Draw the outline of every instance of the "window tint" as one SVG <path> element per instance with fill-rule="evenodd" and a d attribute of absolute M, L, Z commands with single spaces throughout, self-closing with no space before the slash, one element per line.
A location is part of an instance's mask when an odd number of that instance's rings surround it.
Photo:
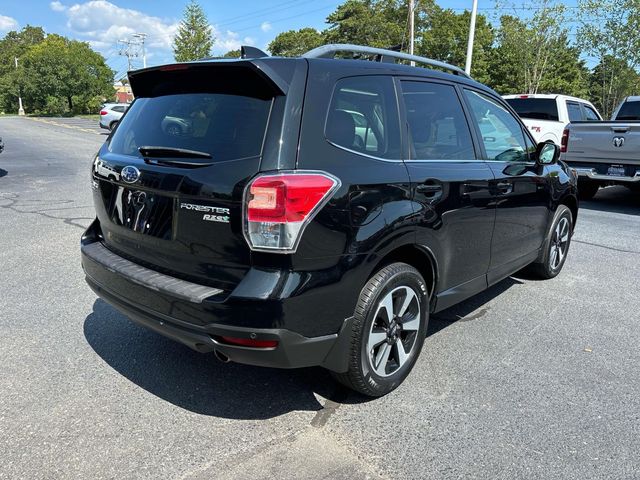
<path fill-rule="evenodd" d="M 208 152 L 216 162 L 218 161 L 256 156 L 261 153 L 263 139 L 267 124 L 271 101 L 250 97 L 211 93 L 189 93 L 137 99 L 124 117 L 109 144 L 109 151 L 116 153 L 139 156 L 138 148 L 142 146 L 161 146 Z"/>
<path fill-rule="evenodd" d="M 403 99 L 405 106 L 411 144 L 410 158 L 432 160 L 455 160 L 476 159 L 470 132 L 460 101 L 453 86 L 426 82 L 402 81 Z"/>
<path fill-rule="evenodd" d="M 569 119 L 570 122 L 579 121 L 583 120 L 582 119 L 582 115 L 580 107 L 578 103 L 571 102 L 567 102 L 567 106 Z"/>
<path fill-rule="evenodd" d="M 506 101 L 518 114 L 522 118 L 555 121 L 559 120 L 557 104 L 555 99 L 539 98 L 514 98 L 510 99 L 506 99 Z"/>
<path fill-rule="evenodd" d="M 351 150 L 386 159 L 400 159 L 400 137 L 394 88 L 391 77 L 376 76 L 347 78 L 338 81 L 335 88 L 327 119 L 325 130 L 326 137 L 331 143 Z"/>
<path fill-rule="evenodd" d="M 509 111 L 487 96 L 471 90 L 465 90 L 465 94 L 468 100 L 479 129 L 488 159 L 493 160 L 515 162 L 529 161 L 527 151 L 528 147 L 525 143 L 524 136 L 520 123 Z"/>
<path fill-rule="evenodd" d="M 524 136 L 526 148 L 528 159 L 530 161 L 535 162 L 535 156 L 537 148 L 537 146 L 529 137 L 525 132 Z"/>
<path fill-rule="evenodd" d="M 626 101 L 621 107 L 615 119 L 618 120 L 629 120 L 633 121 L 636 120 L 640 120 L 640 101 Z"/>
<path fill-rule="evenodd" d="M 123 113 L 125 111 L 125 107 L 123 106 L 113 106 L 111 110 L 116 112 Z"/>
<path fill-rule="evenodd" d="M 600 119 L 598 115 L 594 109 L 589 106 L 585 104 L 583 104 L 584 112 L 587 120 L 594 121 L 599 121 Z"/>

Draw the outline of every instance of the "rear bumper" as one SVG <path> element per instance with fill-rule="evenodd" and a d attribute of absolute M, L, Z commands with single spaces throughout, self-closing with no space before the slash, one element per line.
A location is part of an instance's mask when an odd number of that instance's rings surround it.
<path fill-rule="evenodd" d="M 580 179 L 608 183 L 627 184 L 640 183 L 640 166 L 630 165 L 624 165 L 626 175 L 608 175 L 607 170 L 613 163 L 600 163 L 591 165 L 579 164 L 568 162 L 568 165 L 576 171 Z"/>
<path fill-rule="evenodd" d="M 219 351 L 235 362 L 253 365 L 280 368 L 294 368 L 320 366 L 339 372 L 346 371 L 349 345 L 351 319 L 342 319 L 340 327 L 334 329 L 332 333 L 315 336 L 306 336 L 287 327 L 285 312 L 287 299 L 280 299 L 276 302 L 259 298 L 236 298 L 228 292 L 208 286 L 198 285 L 145 268 L 113 253 L 97 239 L 85 234 L 81 247 L 81 257 L 87 283 L 97 295 L 120 311 L 134 322 L 202 353 Z M 246 339 L 278 341 L 275 348 L 257 348 L 232 345 L 223 341 L 222 336 Z M 313 323 L 321 319 L 321 315 L 315 316 L 312 308 L 308 308 L 309 316 L 304 320 Z M 254 319 L 255 315 L 272 328 L 257 328 Z"/>

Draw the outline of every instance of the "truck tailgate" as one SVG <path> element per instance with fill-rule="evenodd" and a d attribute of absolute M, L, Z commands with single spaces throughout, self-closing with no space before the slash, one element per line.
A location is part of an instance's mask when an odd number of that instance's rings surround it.
<path fill-rule="evenodd" d="M 612 122 L 574 122 L 569 125 L 569 136 L 567 150 L 563 156 L 563 160 L 571 162 L 603 163 L 631 165 L 640 165 L 640 122 L 616 121 Z"/>

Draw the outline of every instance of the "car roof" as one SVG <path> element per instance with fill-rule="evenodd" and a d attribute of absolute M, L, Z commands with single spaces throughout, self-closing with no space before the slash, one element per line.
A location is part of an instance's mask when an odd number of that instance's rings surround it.
<path fill-rule="evenodd" d="M 284 72 L 293 70 L 293 66 L 297 63 L 307 62 L 314 71 L 321 71 L 337 76 L 344 72 L 345 76 L 368 75 L 389 75 L 437 79 L 449 81 L 470 86 L 491 94 L 500 99 L 500 95 L 485 85 L 463 75 L 454 74 L 427 67 L 406 65 L 390 62 L 381 62 L 362 59 L 316 58 L 292 57 L 277 57 L 267 56 L 258 58 L 212 59 L 205 59 L 193 62 L 164 65 L 160 65 L 130 72 L 131 85 L 135 87 L 136 78 L 157 70 L 170 70 L 186 68 L 190 65 L 205 65 L 250 66 L 266 75 L 271 77 L 269 70 L 278 74 L 272 80 L 287 83 L 285 79 L 290 76 Z"/>
<path fill-rule="evenodd" d="M 625 102 L 640 102 L 640 96 L 630 96 L 625 99 Z"/>
<path fill-rule="evenodd" d="M 586 103 L 591 104 L 589 100 L 584 99 L 567 95 L 559 94 L 513 94 L 509 95 L 504 95 L 503 98 L 506 99 L 524 99 L 528 98 L 537 99 L 561 99 Z"/>

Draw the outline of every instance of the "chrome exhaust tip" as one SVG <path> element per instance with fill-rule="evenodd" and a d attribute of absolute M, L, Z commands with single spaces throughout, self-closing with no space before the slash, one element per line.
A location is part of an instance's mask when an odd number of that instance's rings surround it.
<path fill-rule="evenodd" d="M 217 360 L 218 360 L 222 363 L 228 363 L 230 362 L 230 358 L 223 353 L 216 349 L 215 351 L 214 349 L 214 354 Z"/>

